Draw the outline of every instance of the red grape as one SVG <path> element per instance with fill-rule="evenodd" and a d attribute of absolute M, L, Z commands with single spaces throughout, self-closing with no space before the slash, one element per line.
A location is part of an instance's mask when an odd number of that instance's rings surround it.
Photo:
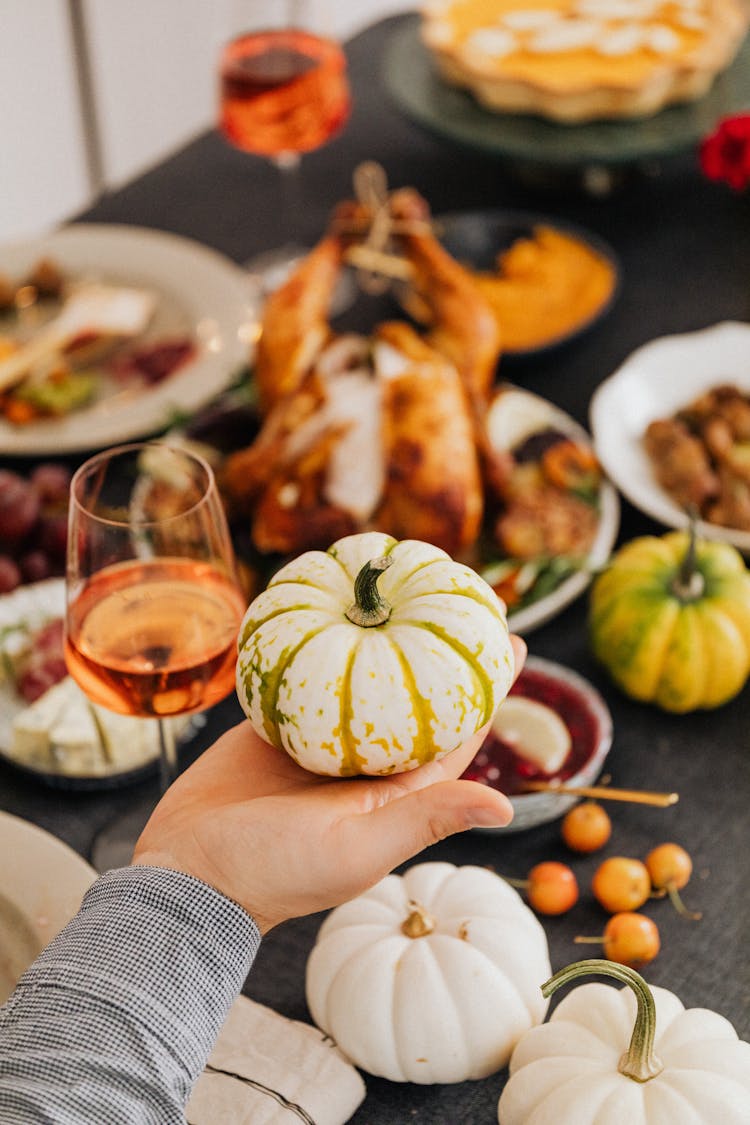
<path fill-rule="evenodd" d="M 66 466 L 53 462 L 45 462 L 36 467 L 32 473 L 30 480 L 32 485 L 36 490 L 43 505 L 54 505 L 60 507 L 67 507 L 71 477 L 71 472 Z"/>
<path fill-rule="evenodd" d="M 21 573 L 25 582 L 33 582 L 40 581 L 49 577 L 52 569 L 50 559 L 44 551 L 37 549 L 23 554 L 19 561 Z"/>
<path fill-rule="evenodd" d="M 64 560 L 67 544 L 67 514 L 52 514 L 50 515 L 42 515 L 38 523 L 35 537 L 40 549 L 50 556 L 52 560 Z"/>
<path fill-rule="evenodd" d="M 15 473 L 5 470 L 0 470 L 0 541 L 8 545 L 17 544 L 27 536 L 34 526 L 38 517 L 40 504 L 38 495 L 33 486 Z"/>
<path fill-rule="evenodd" d="M 10 592 L 23 582 L 35 582 L 63 573 L 67 543 L 67 511 L 71 473 L 64 464 L 50 461 L 37 465 L 28 480 L 13 471 L 0 469 L 0 553 L 0 594 Z"/>
<path fill-rule="evenodd" d="M 21 582 L 21 573 L 16 563 L 8 555 L 0 555 L 0 594 L 8 593 L 15 589 Z"/>

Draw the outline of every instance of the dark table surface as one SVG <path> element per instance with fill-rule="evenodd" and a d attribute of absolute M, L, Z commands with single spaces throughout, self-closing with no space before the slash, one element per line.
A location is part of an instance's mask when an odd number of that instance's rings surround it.
<path fill-rule="evenodd" d="M 637 346 L 656 336 L 698 329 L 726 319 L 747 320 L 750 308 L 750 201 L 702 178 L 693 152 L 629 174 L 618 190 L 604 198 L 590 199 L 566 183 L 534 184 L 500 161 L 435 140 L 402 118 L 381 83 L 382 52 L 403 16 L 369 28 L 347 46 L 355 101 L 352 119 L 340 138 L 302 161 L 303 207 L 297 236 L 311 244 L 322 231 L 332 204 L 350 193 L 353 169 L 366 158 L 383 163 L 392 186 L 413 185 L 427 197 L 435 213 L 484 208 L 526 208 L 580 223 L 609 241 L 621 257 L 623 289 L 609 317 L 583 338 L 544 359 L 501 366 L 503 375 L 556 402 L 585 425 L 591 393 Z M 696 867 L 685 897 L 704 914 L 701 922 L 682 921 L 662 902 L 646 908 L 660 926 L 663 950 L 644 975 L 677 993 L 687 1006 L 709 1006 L 728 1016 L 742 1037 L 750 1037 L 750 958 L 748 954 L 750 862 L 747 809 L 750 792 L 750 687 L 722 709 L 678 718 L 628 700 L 612 687 L 590 656 L 585 629 L 586 597 L 529 637 L 530 652 L 568 664 L 589 678 L 605 696 L 614 717 L 614 743 L 607 767 L 615 786 L 680 791 L 680 803 L 666 811 L 634 805 L 610 805 L 615 831 L 606 853 L 642 856 L 656 843 L 675 839 L 690 850 Z M 203 241 L 237 261 L 283 242 L 275 169 L 233 150 L 210 132 L 127 186 L 101 199 L 81 220 L 151 226 Z M 156 779 L 113 792 L 69 793 L 48 789 L 0 766 L 0 806 L 56 834 L 85 856 L 98 830 L 137 801 L 157 799 Z M 352 1120 L 358 1125 L 417 1121 L 443 1125 L 493 1121 L 505 1073 L 457 1086 L 402 1086 L 367 1076 L 367 1098 Z M 309 1020 L 304 997 L 305 963 L 321 919 L 314 916 L 281 926 L 267 937 L 245 988 L 249 995 L 290 1017 Z M 559 822 L 513 836 L 468 833 L 445 841 L 420 857 L 491 866 L 505 875 L 522 876 L 541 859 L 571 860 L 559 840 Z M 577 959 L 576 933 L 600 933 L 607 917 L 592 903 L 587 884 L 602 855 L 573 861 L 584 893 L 571 914 L 545 921 L 554 969 Z M 207 725 L 184 752 L 185 765 L 241 714 L 232 698 L 210 712 Z M 624 503 L 620 539 L 661 530 Z M 373 315 L 367 308 L 350 316 L 352 324 Z"/>

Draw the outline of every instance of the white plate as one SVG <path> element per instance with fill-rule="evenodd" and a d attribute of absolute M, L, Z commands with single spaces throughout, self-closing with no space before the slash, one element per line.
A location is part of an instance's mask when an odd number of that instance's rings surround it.
<path fill-rule="evenodd" d="M 649 424 L 656 419 L 668 417 L 702 393 L 721 383 L 735 384 L 742 392 L 750 394 L 750 323 L 723 322 L 703 330 L 658 338 L 637 349 L 596 391 L 591 401 L 590 417 L 596 453 L 607 474 L 633 506 L 670 528 L 681 528 L 687 525 L 686 513 L 664 490 L 657 481 L 643 443 L 643 436 Z M 750 532 L 699 521 L 696 532 L 702 537 L 731 543 L 745 553 L 750 553 Z"/>
<path fill-rule="evenodd" d="M 53 258 L 67 275 L 149 288 L 157 293 L 158 305 L 148 336 L 191 335 L 198 349 L 195 358 L 153 387 L 124 389 L 113 385 L 92 404 L 59 419 L 46 419 L 17 427 L 0 418 L 0 453 L 14 455 L 49 455 L 101 448 L 165 429 L 176 411 L 191 412 L 207 402 L 232 381 L 239 367 L 249 361 L 253 322 L 251 293 L 242 271 L 227 258 L 199 243 L 178 236 L 144 228 L 103 224 L 73 224 L 37 239 L 0 248 L 0 271 L 14 279 L 22 278 L 42 256 Z"/>
<path fill-rule="evenodd" d="M 56 837 L 22 819 L 0 812 L 0 854 L 4 858 L 0 870 L 0 1003 L 4 1002 L 26 968 L 77 912 L 84 894 L 97 876 L 97 872 L 78 854 Z"/>
<path fill-rule="evenodd" d="M 508 613 L 508 624 L 512 631 L 524 635 L 539 627 L 557 615 L 582 594 L 590 583 L 593 574 L 609 557 L 619 529 L 620 506 L 616 490 L 607 480 L 602 480 L 599 493 L 600 513 L 598 529 L 585 565 L 567 578 L 552 592 L 518 611 Z M 534 418 L 534 426 L 527 433 L 538 432 L 542 429 L 553 428 L 586 445 L 591 446 L 591 436 L 571 416 L 542 397 L 518 388 L 513 388 L 515 394 L 527 397 L 529 402 L 529 416 Z"/>

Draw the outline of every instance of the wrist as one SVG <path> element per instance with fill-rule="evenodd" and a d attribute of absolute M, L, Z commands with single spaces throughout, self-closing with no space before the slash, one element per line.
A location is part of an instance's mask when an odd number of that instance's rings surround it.
<path fill-rule="evenodd" d="M 252 921 L 262 937 L 274 925 L 264 919 L 261 912 L 250 906 L 230 888 L 220 874 L 206 864 L 193 862 L 175 856 L 167 850 L 140 850 L 136 847 L 131 866 L 139 866 L 169 870 L 195 879 L 223 897 L 243 911 Z"/>

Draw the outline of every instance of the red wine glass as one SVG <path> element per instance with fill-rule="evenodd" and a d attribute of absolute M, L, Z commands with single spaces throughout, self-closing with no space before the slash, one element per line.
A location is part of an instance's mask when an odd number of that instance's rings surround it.
<path fill-rule="evenodd" d="M 322 146 L 343 128 L 352 110 L 345 55 L 339 43 L 331 37 L 320 4 L 289 1 L 245 0 L 235 5 L 235 22 L 242 32 L 224 46 L 220 59 L 220 95 L 219 128 L 227 140 L 240 150 L 272 161 L 281 172 L 280 204 L 289 238 L 287 245 L 254 257 L 246 267 L 257 276 L 267 292 L 277 286 L 306 251 L 293 236 L 295 220 L 304 207 L 299 190 L 299 168 L 302 155 Z"/>

